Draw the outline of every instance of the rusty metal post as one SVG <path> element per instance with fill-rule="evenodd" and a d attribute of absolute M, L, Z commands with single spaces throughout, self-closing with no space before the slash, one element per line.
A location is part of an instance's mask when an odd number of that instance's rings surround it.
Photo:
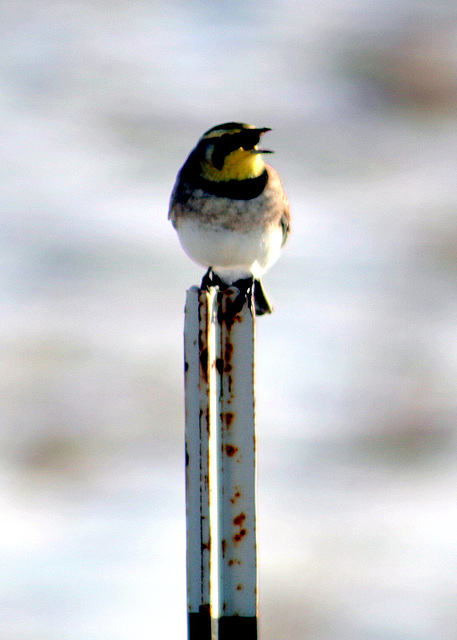
<path fill-rule="evenodd" d="M 218 519 L 214 516 L 210 517 L 210 510 L 216 508 L 211 499 L 216 497 L 214 490 L 216 483 L 214 467 L 215 453 L 211 454 L 211 447 L 216 448 L 213 439 L 217 434 L 216 422 L 217 410 L 215 404 L 218 393 L 216 374 L 217 341 L 217 290 L 203 291 L 193 286 L 187 291 L 184 340 L 185 362 L 185 401 L 186 419 L 185 430 L 186 454 L 187 570 L 188 634 L 189 640 L 211 640 L 211 621 L 217 614 L 212 611 L 214 599 L 211 594 L 212 553 L 211 548 L 211 524 Z"/>
<path fill-rule="evenodd" d="M 220 293 L 215 287 L 207 291 L 193 287 L 187 291 L 185 328 L 186 448 L 187 565 L 189 640 L 210 640 L 213 627 L 213 638 L 220 640 L 257 640 L 256 498 L 256 466 L 254 373 L 255 317 L 247 304 L 234 317 L 232 305 L 239 292 L 235 287 Z"/>
<path fill-rule="evenodd" d="M 247 304 L 234 318 L 230 310 L 238 290 L 230 289 L 220 295 L 220 318 L 221 364 L 218 368 L 221 376 L 219 409 L 220 413 L 220 457 L 218 478 L 219 524 L 219 611 L 218 640 L 257 640 L 257 572 L 256 549 L 256 456 L 254 374 L 255 366 L 255 320 Z"/>

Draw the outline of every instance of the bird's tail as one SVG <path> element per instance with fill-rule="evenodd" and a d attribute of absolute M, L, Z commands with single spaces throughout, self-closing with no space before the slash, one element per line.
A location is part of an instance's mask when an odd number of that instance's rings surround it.
<path fill-rule="evenodd" d="M 273 311 L 273 306 L 268 297 L 266 293 L 260 280 L 255 280 L 253 290 L 253 296 L 256 315 L 260 315 L 271 314 Z"/>

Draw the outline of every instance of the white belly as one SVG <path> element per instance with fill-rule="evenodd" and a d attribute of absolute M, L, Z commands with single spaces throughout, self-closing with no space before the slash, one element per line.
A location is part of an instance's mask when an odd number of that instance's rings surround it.
<path fill-rule="evenodd" d="M 248 232 L 233 231 L 222 228 L 211 230 L 198 224 L 195 220 L 186 221 L 181 219 L 177 230 L 182 247 L 188 256 L 199 265 L 212 268 L 222 279 L 229 284 L 241 278 L 245 278 L 252 275 L 257 279 L 276 261 L 279 255 L 283 239 L 282 230 L 278 227 L 267 229 L 263 228 L 253 229 Z"/>

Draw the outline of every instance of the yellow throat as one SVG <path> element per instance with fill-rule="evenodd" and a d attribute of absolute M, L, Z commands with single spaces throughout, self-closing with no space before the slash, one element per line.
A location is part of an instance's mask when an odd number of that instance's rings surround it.
<path fill-rule="evenodd" d="M 261 175 L 265 169 L 265 165 L 260 153 L 256 153 L 251 150 L 246 150 L 241 147 L 226 156 L 222 170 L 217 169 L 212 163 L 206 160 L 202 160 L 202 177 L 208 180 L 218 182 L 234 180 L 239 181 L 257 177 Z"/>

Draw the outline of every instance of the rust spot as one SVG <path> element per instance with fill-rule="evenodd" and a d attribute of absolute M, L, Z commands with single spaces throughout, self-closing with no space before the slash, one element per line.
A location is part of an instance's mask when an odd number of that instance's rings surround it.
<path fill-rule="evenodd" d="M 222 358 L 217 358 L 215 363 L 217 372 L 220 374 L 221 376 L 224 370 L 224 362 Z"/>
<path fill-rule="evenodd" d="M 239 592 L 240 591 L 243 589 L 243 585 L 242 584 L 238 584 L 236 588 Z"/>
<path fill-rule="evenodd" d="M 234 495 L 230 500 L 233 505 L 241 496 L 242 495 L 240 491 L 237 490 Z"/>
<path fill-rule="evenodd" d="M 207 543 L 202 542 L 202 546 L 201 544 L 202 551 L 210 550 L 211 548 L 211 543 L 210 539 Z"/>
<path fill-rule="evenodd" d="M 242 564 L 242 561 L 238 559 L 230 559 L 228 562 L 228 564 L 229 566 L 240 565 Z"/>
<path fill-rule="evenodd" d="M 222 418 L 228 430 L 231 426 L 236 415 L 232 412 L 227 411 L 222 413 Z"/>
<path fill-rule="evenodd" d="M 247 533 L 246 528 L 245 530 L 244 528 L 240 530 L 239 533 L 235 534 L 233 537 L 234 542 L 237 543 L 241 541 L 246 535 Z"/>
<path fill-rule="evenodd" d="M 225 292 L 220 292 L 218 295 L 219 308 L 218 315 L 218 319 L 221 324 L 225 323 L 229 331 L 235 320 L 234 305 L 233 301 L 228 297 L 226 297 L 226 303 L 225 307 L 226 307 L 225 313 L 222 309 L 223 305 L 222 306 L 223 298 Z"/>
<path fill-rule="evenodd" d="M 243 512 L 234 518 L 233 523 L 237 526 L 242 526 L 242 525 L 246 518 L 246 516 Z"/>
<path fill-rule="evenodd" d="M 210 425 L 210 414 L 209 407 L 208 407 L 203 411 L 201 408 L 199 413 L 200 425 L 205 424 L 207 432 L 209 433 Z"/>
<path fill-rule="evenodd" d="M 203 376 L 205 381 L 207 381 L 208 377 L 208 351 L 206 347 L 204 347 L 200 352 L 200 364 Z"/>
<path fill-rule="evenodd" d="M 229 364 L 232 358 L 233 353 L 234 349 L 233 345 L 231 342 L 227 341 L 225 345 L 224 356 L 224 363 L 225 361 L 224 371 L 232 370 L 231 369 L 231 365 Z"/>
<path fill-rule="evenodd" d="M 236 453 L 238 450 L 238 448 L 232 445 L 225 445 L 225 450 L 227 454 L 229 457 L 233 457 Z"/>
<path fill-rule="evenodd" d="M 239 323 L 244 322 L 241 313 L 247 304 L 253 316 L 252 302 L 243 286 L 242 290 L 235 286 L 234 286 L 225 291 L 220 291 L 218 294 L 218 301 L 219 305 L 218 316 L 220 323 L 225 323 L 229 331 L 234 323 Z M 223 311 L 223 307 L 226 309 Z"/>

